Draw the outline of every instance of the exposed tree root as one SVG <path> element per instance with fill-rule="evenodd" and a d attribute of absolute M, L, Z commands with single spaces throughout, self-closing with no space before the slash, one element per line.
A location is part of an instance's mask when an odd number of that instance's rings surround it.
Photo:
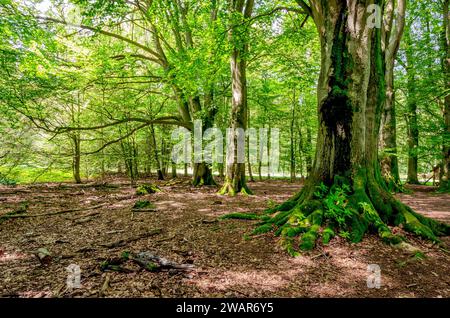
<path fill-rule="evenodd" d="M 275 235 L 281 237 L 280 244 L 292 255 L 297 255 L 299 250 L 310 250 L 314 248 L 317 241 L 321 238 L 323 244 L 328 244 L 334 236 L 339 235 L 355 243 L 360 242 L 366 233 L 376 233 L 384 242 L 395 245 L 404 242 L 405 238 L 392 233 L 389 226 L 398 226 L 425 239 L 438 243 L 438 236 L 450 235 L 450 225 L 442 223 L 420 215 L 394 198 L 384 185 L 363 177 L 355 177 L 352 186 L 345 178 L 335 177 L 334 183 L 329 187 L 322 184 L 306 187 L 291 199 L 272 209 L 267 210 L 264 215 L 248 214 L 232 214 L 221 217 L 224 219 L 254 219 L 261 220 L 251 235 L 258 235 L 274 231 Z"/>
<path fill-rule="evenodd" d="M 234 182 L 229 180 L 230 179 L 226 179 L 221 189 L 219 190 L 218 194 L 223 195 L 236 196 L 234 195 L 241 194 L 246 196 L 249 195 L 253 195 L 253 193 L 248 187 L 245 182 L 239 181 Z"/>
<path fill-rule="evenodd" d="M 217 185 L 213 177 L 212 171 L 206 163 L 196 163 L 194 167 L 194 172 L 192 184 L 197 187 L 204 186 L 215 186 Z"/>

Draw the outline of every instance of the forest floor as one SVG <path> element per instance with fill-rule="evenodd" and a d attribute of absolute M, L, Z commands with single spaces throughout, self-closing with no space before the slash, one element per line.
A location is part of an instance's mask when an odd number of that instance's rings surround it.
<path fill-rule="evenodd" d="M 231 197 L 217 195 L 215 187 L 195 188 L 190 186 L 188 180 L 171 186 L 165 181 L 144 180 L 160 185 L 162 192 L 138 197 L 124 179 L 110 179 L 107 184 L 45 184 L 0 188 L 0 216 L 20 207 L 24 202 L 28 202 L 28 215 L 91 207 L 105 204 L 96 209 L 70 212 L 58 215 L 10 219 L 0 223 L 0 297 L 269 297 L 450 297 L 450 256 L 448 251 L 407 234 L 410 243 L 422 250 L 423 254 L 411 254 L 382 243 L 375 235 L 367 235 L 361 243 L 355 245 L 336 237 L 328 246 L 318 245 L 316 249 L 292 259 L 279 247 L 272 233 L 249 239 L 246 235 L 255 227 L 255 221 L 225 220 L 217 222 L 217 217 L 232 212 L 261 212 L 271 204 L 283 202 L 296 192 L 301 185 L 278 180 L 249 183 L 255 195 Z M 156 272 L 147 271 L 130 262 L 125 265 L 128 272 L 102 271 L 100 264 L 108 258 L 119 257 L 124 251 L 139 252 L 147 251 L 175 262 L 192 264 L 194 268 L 188 272 L 175 270 Z M 398 195 L 400 199 L 425 215 L 450 223 L 450 194 L 434 194 L 432 187 L 413 187 L 414 193 Z M 381 289 L 367 288 L 368 264 L 378 264 L 381 269 Z M 67 267 L 73 263 L 81 268 L 81 287 L 68 290 L 66 283 L 68 275 Z M 135 202 L 146 198 L 156 205 L 156 211 L 132 213 L 131 209 Z M 43 266 L 35 254 L 39 248 L 46 248 L 52 256 L 51 262 Z M 448 247 L 450 238 L 446 237 L 442 240 Z M 116 242 L 116 247 L 103 245 Z M 159 233 L 151 230 L 162 229 Z"/>

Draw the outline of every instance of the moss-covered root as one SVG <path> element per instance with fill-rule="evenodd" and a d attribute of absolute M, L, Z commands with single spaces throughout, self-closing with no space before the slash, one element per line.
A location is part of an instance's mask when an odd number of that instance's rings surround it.
<path fill-rule="evenodd" d="M 395 210 L 397 211 L 397 215 L 395 221 L 396 225 L 403 225 L 404 229 L 409 232 L 413 233 L 421 237 L 432 241 L 436 243 L 440 242 L 438 236 L 450 235 L 450 227 L 448 224 L 442 223 L 426 217 L 417 213 L 407 206 L 397 201 L 394 204 Z"/>
<path fill-rule="evenodd" d="M 245 196 L 252 195 L 253 193 L 243 181 L 241 184 L 235 185 L 235 183 L 231 182 L 227 179 L 224 184 L 220 190 L 219 190 L 218 194 L 223 195 L 236 196 L 237 194 L 241 194 Z"/>

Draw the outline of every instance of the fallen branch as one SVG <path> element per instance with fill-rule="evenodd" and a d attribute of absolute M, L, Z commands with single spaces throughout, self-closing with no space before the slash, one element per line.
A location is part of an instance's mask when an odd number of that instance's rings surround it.
<path fill-rule="evenodd" d="M 107 273 L 103 284 L 99 292 L 98 293 L 98 297 L 103 297 L 106 291 L 109 289 L 110 285 L 110 275 L 108 274 Z"/>

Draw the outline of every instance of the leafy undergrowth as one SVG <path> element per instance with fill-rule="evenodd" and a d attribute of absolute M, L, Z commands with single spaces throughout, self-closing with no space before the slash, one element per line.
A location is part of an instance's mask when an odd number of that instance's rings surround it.
<path fill-rule="evenodd" d="M 256 195 L 231 197 L 217 195 L 217 188 L 193 188 L 188 182 L 170 183 L 151 180 L 141 180 L 140 184 L 152 183 L 163 191 L 138 196 L 125 180 L 115 179 L 106 184 L 49 184 L 9 187 L 0 187 L 0 216 L 25 206 L 27 215 L 69 210 L 78 211 L 44 217 L 9 219 L 0 224 L 0 296 L 11 297 L 290 297 L 450 297 L 450 283 L 448 276 L 449 252 L 405 233 L 400 228 L 391 228 L 394 233 L 407 236 L 408 241 L 421 250 L 410 252 L 400 250 L 383 243 L 376 236 L 366 236 L 361 243 L 353 244 L 339 235 L 326 246 L 319 243 L 315 250 L 303 253 L 301 257 L 290 258 L 280 246 L 276 237 L 271 233 L 249 237 L 257 222 L 248 214 L 255 211 L 260 215 L 269 207 L 286 200 L 299 189 L 300 185 L 277 180 L 249 184 Z M 399 199 L 428 216 L 450 223 L 449 195 L 430 192 L 417 188 L 413 194 L 399 194 Z M 124 252 L 137 254 L 144 252 L 182 264 L 190 264 L 194 269 L 187 271 L 159 270 L 146 270 L 133 262 L 122 263 L 120 269 L 105 264 L 123 256 Z M 382 272 L 382 285 L 380 289 L 367 289 L 368 264 L 379 264 Z M 81 288 L 67 289 L 67 267 L 73 264 L 81 268 Z M 139 201 L 147 201 L 155 209 L 133 212 L 133 205 Z M 46 249 L 52 258 L 42 263 L 35 254 L 39 249 Z M 249 221 L 217 219 L 230 213 L 237 213 Z M 444 242 L 449 243 L 449 238 L 444 238 Z M 97 209 L 88 208 L 103 205 Z"/>

